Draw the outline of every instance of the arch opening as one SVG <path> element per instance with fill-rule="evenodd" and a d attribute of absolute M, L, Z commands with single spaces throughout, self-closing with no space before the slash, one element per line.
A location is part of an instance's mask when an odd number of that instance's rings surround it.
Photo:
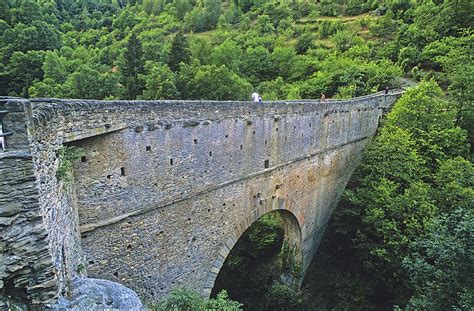
<path fill-rule="evenodd" d="M 243 303 L 246 310 L 262 310 L 271 308 L 271 301 L 275 291 L 297 291 L 300 285 L 302 256 L 301 247 L 301 232 L 298 220 L 289 210 L 280 209 L 266 213 L 255 221 L 245 230 L 231 249 L 217 275 L 211 293 L 211 297 L 215 297 L 221 290 L 226 290 L 230 298 Z"/>

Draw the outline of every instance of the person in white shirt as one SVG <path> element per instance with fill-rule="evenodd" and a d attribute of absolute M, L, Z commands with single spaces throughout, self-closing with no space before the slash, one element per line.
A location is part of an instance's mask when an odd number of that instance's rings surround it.
<path fill-rule="evenodd" d="M 4 137 L 2 135 L 0 138 L 0 149 L 1 151 L 5 151 L 6 147 L 6 142 Z M 0 134 L 3 133 L 3 127 L 1 123 L 0 124 Z"/>
<path fill-rule="evenodd" d="M 261 100 L 261 98 L 258 93 L 254 92 L 253 94 L 252 92 L 252 96 L 251 94 L 253 102 L 260 102 Z"/>

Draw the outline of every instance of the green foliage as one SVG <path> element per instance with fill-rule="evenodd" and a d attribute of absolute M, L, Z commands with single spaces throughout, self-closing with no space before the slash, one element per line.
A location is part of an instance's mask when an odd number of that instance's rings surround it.
<path fill-rule="evenodd" d="M 167 298 L 158 304 L 153 306 L 151 310 L 160 311 L 208 311 L 212 310 L 219 311 L 233 311 L 242 310 L 242 305 L 238 302 L 230 300 L 226 291 L 222 291 L 214 298 L 206 300 L 200 296 L 197 292 L 183 288 L 172 290 Z"/>
<path fill-rule="evenodd" d="M 158 63 L 150 62 L 145 63 L 146 75 L 141 79 L 146 81 L 145 89 L 142 96 L 139 98 L 148 100 L 161 99 L 179 99 L 179 92 L 176 86 L 176 76 L 166 65 L 162 65 Z"/>
<path fill-rule="evenodd" d="M 332 37 L 338 50 L 342 52 L 344 52 L 348 50 L 352 47 L 361 43 L 362 41 L 357 35 L 357 34 L 351 31 L 347 30 L 338 30 Z"/>
<path fill-rule="evenodd" d="M 474 278 L 472 273 L 474 269 L 474 214 L 471 206 L 467 208 L 458 208 L 449 214 L 444 214 L 438 217 L 425 236 L 416 239 L 412 246 L 416 251 L 404 259 L 403 265 L 409 272 L 411 285 L 416 289 L 408 304 L 409 309 L 454 310 L 470 310 L 474 304 Z"/>
<path fill-rule="evenodd" d="M 285 240 L 282 247 L 279 255 L 281 259 L 282 263 L 282 271 L 289 272 L 295 279 L 299 279 L 301 277 L 302 269 L 302 265 L 301 258 L 298 258 L 297 249 L 295 245 L 290 246 L 286 240 Z"/>
<path fill-rule="evenodd" d="M 246 309 L 255 310 L 264 309 L 268 303 L 266 298 L 275 282 L 279 283 L 279 279 L 283 274 L 287 275 L 289 271 L 283 268 L 281 262 L 282 258 L 289 259 L 293 258 L 287 249 L 285 254 L 281 254 L 285 230 L 283 226 L 283 222 L 278 213 L 270 213 L 263 216 L 259 219 L 243 234 L 226 259 L 216 280 L 213 290 L 214 295 L 222 289 L 228 290 L 230 297 L 243 303 Z"/>
<path fill-rule="evenodd" d="M 322 244 L 322 251 L 338 259 L 334 263 L 326 262 L 329 270 L 335 269 L 338 275 L 344 276 L 350 289 L 363 282 L 365 287 L 358 297 L 364 304 L 364 308 L 381 309 L 396 305 L 414 309 L 425 308 L 439 310 L 454 308 L 462 309 L 472 303 L 472 278 L 466 277 L 472 269 L 466 251 L 472 247 L 468 244 L 470 227 L 445 227 L 446 219 L 455 219 L 464 225 L 472 221 L 471 213 L 474 200 L 473 164 L 463 158 L 468 156 L 465 132 L 456 126 L 454 110 L 434 81 L 428 81 L 408 90 L 396 103 L 379 133 L 367 151 L 363 161 L 353 176 L 329 227 L 329 241 Z M 322 300 L 332 308 L 350 305 L 354 298 L 341 296 L 341 291 L 336 291 L 330 298 Z M 459 220 L 460 209 L 470 216 L 469 220 Z M 448 257 L 461 264 L 448 266 Z M 335 286 L 333 280 L 324 280 L 329 287 Z M 348 263 L 346 258 L 355 258 Z M 455 232 L 462 232 L 458 237 Z M 330 247 L 337 245 L 336 250 Z"/>
<path fill-rule="evenodd" d="M 274 284 L 270 289 L 266 296 L 267 303 L 265 308 L 268 310 L 279 310 L 283 311 L 288 310 L 303 310 L 305 306 L 303 294 L 295 289 L 283 284 Z"/>
<path fill-rule="evenodd" d="M 73 180 L 73 173 L 72 169 L 73 169 L 74 162 L 80 158 L 82 154 L 82 149 L 72 146 L 66 146 L 64 145 L 59 148 L 58 152 L 58 156 L 59 164 L 56 174 L 56 176 L 59 180 L 63 181 L 65 185 L 70 184 Z"/>
<path fill-rule="evenodd" d="M 170 59 L 168 64 L 170 69 L 174 72 L 178 71 L 181 63 L 187 64 L 190 59 L 189 44 L 186 37 L 184 36 L 182 32 L 178 32 L 175 36 L 172 42 Z"/>
<path fill-rule="evenodd" d="M 144 69 L 143 52 L 141 43 L 135 34 L 133 32 L 128 40 L 125 52 L 124 53 L 124 65 L 122 69 L 122 73 L 125 86 L 126 90 L 125 97 L 127 99 L 135 99 L 142 93 L 143 87 L 143 82 L 140 78 L 140 75 L 144 73 Z"/>
<path fill-rule="evenodd" d="M 436 187 L 435 197 L 437 202 L 443 206 L 445 212 L 449 212 L 454 210 L 457 208 L 462 208 L 468 210 L 472 207 L 472 202 L 474 202 L 474 168 L 472 163 L 460 157 L 457 157 L 441 162 L 439 168 L 435 174 L 434 179 L 434 183 Z"/>
<path fill-rule="evenodd" d="M 217 24 L 219 16 L 221 12 L 221 1 L 217 0 L 204 0 L 196 6 L 184 16 L 184 25 L 185 29 L 194 31 L 195 32 L 201 32 L 209 30 L 215 28 Z"/>
<path fill-rule="evenodd" d="M 282 221 L 277 215 L 269 214 L 259 219 L 260 220 L 253 225 L 253 229 L 249 232 L 248 237 L 251 248 L 247 250 L 249 255 L 256 258 L 264 254 L 268 253 L 268 249 L 276 246 L 274 245 L 281 245 L 284 232 Z"/>
<path fill-rule="evenodd" d="M 28 97 L 178 99 L 248 99 L 252 90 L 258 90 L 266 100 L 283 99 L 318 98 L 322 92 L 329 98 L 349 98 L 399 86 L 399 77 L 429 81 L 407 91 L 394 107 L 352 178 L 329 227 L 328 241 L 323 243 L 322 250 L 326 257 L 322 265 L 328 272 L 317 271 L 315 302 L 324 309 L 390 309 L 395 303 L 401 308 L 424 309 L 466 309 L 472 305 L 472 280 L 466 277 L 472 270 L 467 253 L 473 199 L 472 180 L 472 147 L 474 140 L 474 66 L 473 1 L 348 0 L 290 1 L 236 0 L 232 1 L 156 0 L 111 0 L 63 1 L 24 0 L 0 1 L 0 95 Z M 299 309 L 299 293 L 273 283 L 279 276 L 271 268 L 282 264 L 285 270 L 298 270 L 299 262 L 291 258 L 291 248 L 278 246 L 283 240 L 279 225 L 265 220 L 244 239 L 246 250 L 228 258 L 229 278 L 237 280 L 236 288 L 257 288 L 246 293 L 248 301 L 267 298 L 272 309 Z M 253 263 L 259 256 L 267 257 L 239 282 L 240 268 Z M 69 169 L 60 164 L 58 175 L 62 180 L 70 179 Z M 283 250 L 278 262 L 268 259 Z M 255 308 L 267 308 L 266 302 L 262 302 Z M 470 137 L 471 151 L 465 135 Z M 60 151 L 66 159 L 68 151 Z"/>
<path fill-rule="evenodd" d="M 4 71 L 0 76 L 4 79 L 10 80 L 7 88 L 4 89 L 4 92 L 9 95 L 29 97 L 28 88 L 43 77 L 43 71 L 41 67 L 43 62 L 44 52 L 40 51 L 30 51 L 26 52 L 14 52 L 11 56 L 8 62 L 4 67 Z"/>
<path fill-rule="evenodd" d="M 217 46 L 212 50 L 211 59 L 212 63 L 218 66 L 225 65 L 229 69 L 235 72 L 240 72 L 243 54 L 241 47 L 237 43 L 232 40 L 225 40 L 221 45 Z"/>
<path fill-rule="evenodd" d="M 397 22 L 392 11 L 388 11 L 385 15 L 380 18 L 373 21 L 369 26 L 370 31 L 375 35 L 383 38 L 388 39 L 393 38 L 397 31 L 397 26 L 398 28 Z"/>
<path fill-rule="evenodd" d="M 252 89 L 251 85 L 247 81 L 228 69 L 226 66 L 206 65 L 200 66 L 195 63 L 188 65 L 183 65 L 179 73 L 178 82 L 180 93 L 182 98 L 191 99 L 206 99 L 223 100 L 238 99 L 242 100 L 247 99 Z"/>
<path fill-rule="evenodd" d="M 298 54 L 303 54 L 305 53 L 312 47 L 313 43 L 313 39 L 314 39 L 313 35 L 309 33 L 306 33 L 304 34 L 298 38 L 297 45 L 296 43 L 295 49 Z"/>
<path fill-rule="evenodd" d="M 311 25 L 300 19 L 319 8 L 331 15 L 345 13 L 344 2 L 333 4 L 327 1 L 320 4 L 269 2 L 259 0 L 230 2 L 224 5 L 218 0 L 194 1 L 185 0 L 167 1 L 158 0 L 106 2 L 90 0 L 85 3 L 42 2 L 31 0 L 27 2 L 11 2 L 4 6 L 4 19 L 0 21 L 0 38 L 3 44 L 0 51 L 3 64 L 0 68 L 0 89 L 2 95 L 103 98 L 171 98 L 248 99 L 249 94 L 242 93 L 254 89 L 264 89 L 269 99 L 316 97 L 326 88 L 329 96 L 349 97 L 368 93 L 386 86 L 376 83 L 361 87 L 359 81 L 347 84 L 346 78 L 341 80 L 326 76 L 333 70 L 329 65 L 341 56 L 335 53 L 332 60 L 323 64 L 324 74 L 312 81 L 306 82 L 308 77 L 319 70 L 323 55 L 330 51 L 336 52 L 331 43 L 317 43 L 317 39 L 335 35 L 339 49 L 348 53 L 344 56 L 348 61 L 354 58 L 368 59 L 372 52 L 367 45 L 358 49 L 362 41 L 354 32 L 346 32 L 350 27 L 338 20 L 321 20 Z M 223 80 L 238 83 L 234 88 L 219 83 L 208 90 L 202 88 L 203 83 L 180 85 L 180 63 L 205 65 L 226 66 L 230 71 Z M 152 89 L 161 79 L 165 79 L 168 91 Z M 366 6 L 363 2 L 353 1 L 348 5 L 354 9 Z M 370 71 L 362 79 L 377 79 L 378 72 Z M 154 62 L 159 69 L 144 69 L 145 62 Z M 176 81 L 163 69 L 166 64 L 177 76 Z M 358 66 L 352 66 L 348 70 L 353 70 Z M 198 34 L 192 32 L 209 31 Z M 194 74 L 200 70 L 190 70 Z"/>
<path fill-rule="evenodd" d="M 400 74 L 400 69 L 394 65 L 389 61 L 384 60 L 379 62 L 371 61 L 366 61 L 362 59 L 351 59 L 334 54 L 328 54 L 321 63 L 315 64 L 320 70 L 308 78 L 301 85 L 301 93 L 303 98 L 317 98 L 320 93 L 325 93 L 327 97 L 332 97 L 338 93 L 344 94 L 350 91 L 352 96 L 357 96 L 383 89 L 386 86 L 394 86 L 398 85 L 397 78 Z"/>
<path fill-rule="evenodd" d="M 388 124 L 392 124 L 408 131 L 416 141 L 419 149 L 428 164 L 435 168 L 437 161 L 445 159 L 449 157 L 463 156 L 467 156 L 468 152 L 468 145 L 466 141 L 466 132 L 455 125 L 455 114 L 448 101 L 444 99 L 444 96 L 440 88 L 432 81 L 420 83 L 417 87 L 407 91 L 393 108 L 392 112 L 387 119 Z"/>

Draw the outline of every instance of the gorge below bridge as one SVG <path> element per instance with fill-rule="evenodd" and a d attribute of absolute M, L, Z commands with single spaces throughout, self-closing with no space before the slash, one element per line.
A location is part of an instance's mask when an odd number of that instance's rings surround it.
<path fill-rule="evenodd" d="M 225 259 L 241 235 L 262 215 L 277 211 L 284 220 L 286 240 L 296 252 L 304 274 L 316 251 L 332 212 L 345 186 L 377 128 L 381 117 L 399 96 L 401 92 L 390 92 L 343 100 L 314 101 L 310 100 L 255 103 L 226 101 L 110 101 L 0 98 L 0 135 L 6 142 L 5 150 L 0 150 L 0 290 L 34 305 L 47 305 L 68 293 L 72 279 L 79 275 L 105 279 L 121 283 L 133 289 L 146 301 L 162 299 L 173 287 L 194 288 L 204 296 L 209 296 Z M 70 149 L 63 146 L 79 147 L 82 155 L 74 161 L 68 160 Z"/>

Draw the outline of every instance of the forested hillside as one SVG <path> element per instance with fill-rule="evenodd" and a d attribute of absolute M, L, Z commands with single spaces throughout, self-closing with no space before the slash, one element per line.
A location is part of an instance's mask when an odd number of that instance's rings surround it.
<path fill-rule="evenodd" d="M 474 303 L 474 170 L 472 162 L 474 111 L 474 2 L 470 0 L 368 0 L 273 1 L 255 0 L 1 0 L 0 5 L 0 96 L 112 99 L 230 99 L 249 100 L 252 91 L 258 91 L 264 100 L 318 98 L 322 92 L 329 98 L 349 98 L 407 84 L 416 86 L 409 89 L 393 108 L 354 175 L 332 220 L 312 268 L 307 274 L 304 292 L 286 292 L 275 298 L 277 309 L 288 310 L 296 307 L 311 310 L 386 310 L 394 309 L 425 310 L 472 310 Z"/>
<path fill-rule="evenodd" d="M 388 9 L 382 6 L 375 15 L 364 14 L 352 19 L 321 18 L 320 15 L 361 14 L 377 7 L 370 8 L 363 2 L 346 9 L 344 5 L 322 2 L 319 6 L 305 2 L 281 3 L 274 1 L 225 1 L 211 0 L 201 1 L 179 0 L 174 1 L 156 0 L 133 1 L 101 0 L 78 1 L 58 0 L 7 0 L 0 3 L 0 26 L 2 66 L 0 70 L 1 95 L 12 95 L 26 97 L 52 97 L 114 99 L 247 99 L 253 90 L 261 91 L 264 99 L 278 99 L 319 98 L 321 91 L 330 97 L 350 97 L 369 93 L 397 85 L 401 70 L 394 62 L 400 52 L 387 49 L 383 44 L 394 33 L 381 30 L 386 21 L 378 16 Z M 399 26 L 392 20 L 394 32 Z"/>

